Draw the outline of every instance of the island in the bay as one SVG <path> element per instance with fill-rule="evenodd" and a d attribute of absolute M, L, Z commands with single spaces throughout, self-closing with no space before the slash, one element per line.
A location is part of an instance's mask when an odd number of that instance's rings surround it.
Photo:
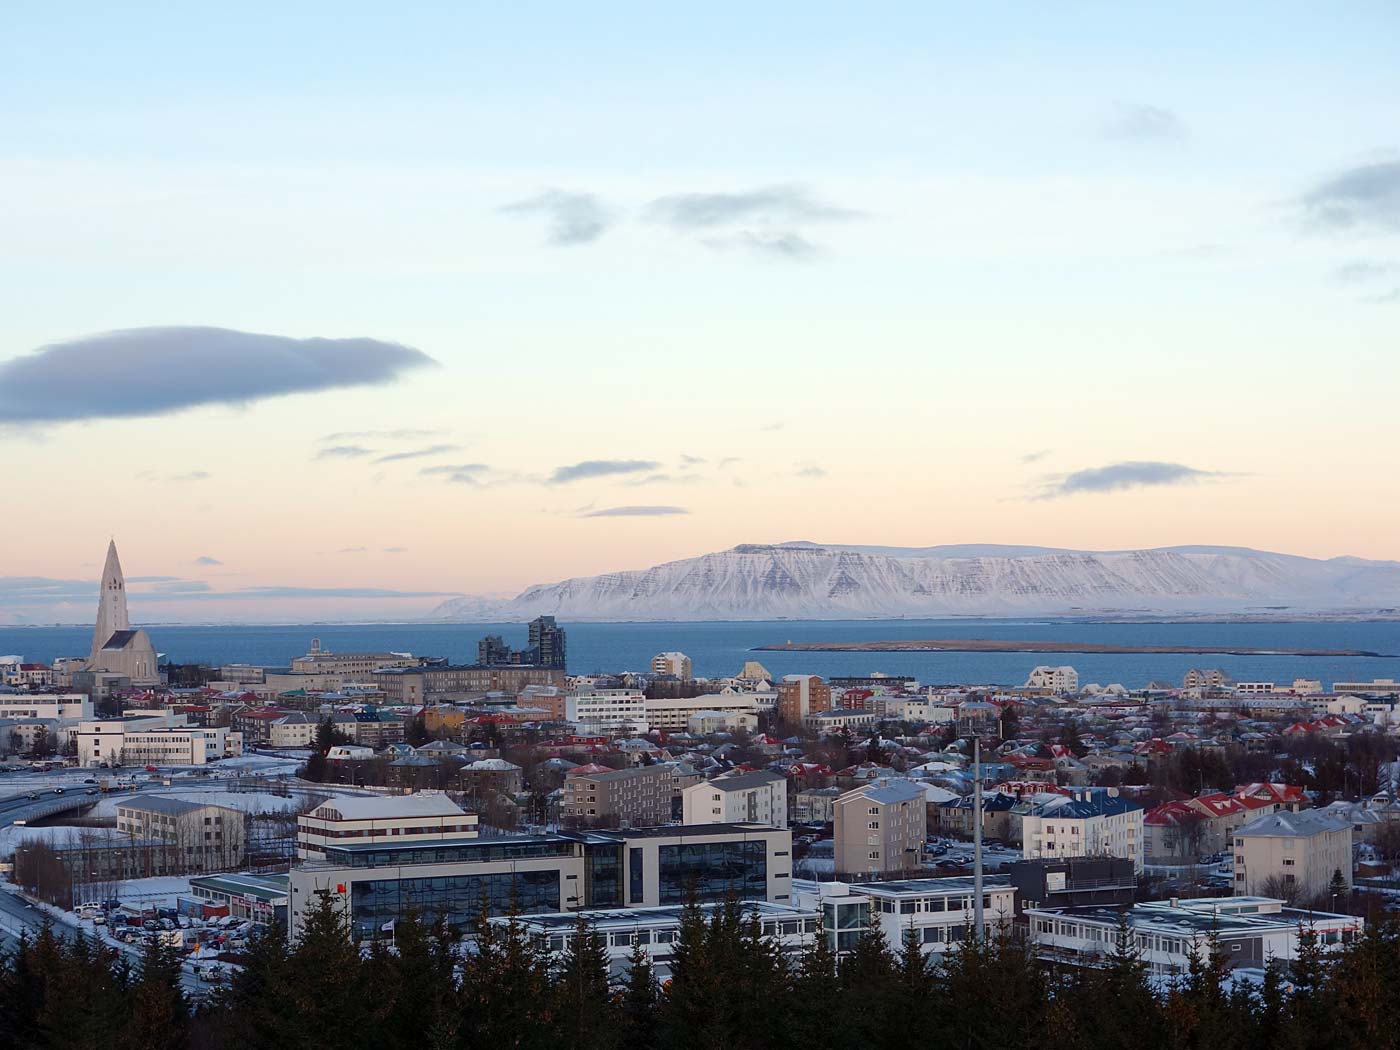
<path fill-rule="evenodd" d="M 754 651 L 830 652 L 959 652 L 1014 653 L 1111 654 L 1209 654 L 1247 656 L 1258 655 L 1283 655 L 1317 657 L 1379 657 L 1385 655 L 1373 651 L 1354 649 L 1257 648 L 1219 646 L 1167 645 L 1116 645 L 1069 641 L 1033 641 L 967 638 L 963 639 L 901 640 L 877 640 L 857 642 L 790 641 L 754 647 Z"/>

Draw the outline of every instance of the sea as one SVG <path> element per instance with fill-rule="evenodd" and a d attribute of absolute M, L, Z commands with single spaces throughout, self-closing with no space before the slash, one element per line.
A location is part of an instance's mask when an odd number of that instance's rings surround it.
<path fill-rule="evenodd" d="M 1236 680 L 1291 683 L 1295 678 L 1318 679 L 1329 689 L 1333 682 L 1400 677 L 1400 621 L 1128 622 L 1081 619 L 957 619 L 932 619 L 631 623 L 566 623 L 569 671 L 579 673 L 646 670 L 655 654 L 676 649 L 690 655 L 697 676 L 716 677 L 738 673 L 746 660 L 757 660 L 775 676 L 800 672 L 831 676 L 909 675 L 926 684 L 1022 684 L 1036 664 L 1070 664 L 1078 669 L 1081 683 L 1119 683 L 1134 689 L 1156 679 L 1178 683 L 1190 667 L 1222 667 Z M 285 666 L 318 639 L 323 649 L 342 652 L 391 651 L 449 658 L 454 663 L 472 663 L 480 637 L 497 633 L 517 648 L 526 645 L 524 624 L 422 623 L 254 625 L 147 625 L 155 646 L 173 662 L 232 663 Z M 794 641 L 852 642 L 964 638 L 1154 646 L 1195 645 L 1265 649 L 1356 649 L 1385 654 L 1377 657 L 1309 657 L 1286 655 L 1115 654 L 908 652 L 754 652 L 756 646 Z M 0 655 L 19 655 L 36 663 L 87 652 L 91 644 L 90 626 L 26 627 L 0 627 Z"/>

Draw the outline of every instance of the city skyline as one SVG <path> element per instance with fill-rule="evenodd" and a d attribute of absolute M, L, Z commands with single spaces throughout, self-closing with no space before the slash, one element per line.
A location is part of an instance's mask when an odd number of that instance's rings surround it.
<path fill-rule="evenodd" d="M 1390 102 L 1399 90 L 1392 7 L 1359 3 L 1344 21 L 1299 4 L 1255 12 L 1018 9 L 1014 18 L 925 5 L 884 5 L 854 23 L 836 9 L 716 7 L 701 14 L 556 9 L 546 33 L 539 12 L 439 12 L 385 23 L 355 4 L 291 14 L 259 4 L 211 32 L 203 16 L 88 8 L 84 19 L 100 50 L 38 10 L 17 14 L 2 52 L 14 73 L 0 89 L 12 122 L 0 155 L 8 322 L 0 342 L 0 451 L 17 507 L 0 528 L 0 607 L 40 622 L 88 618 L 108 538 L 120 544 L 138 619 L 418 616 L 453 594 L 514 594 L 532 584 L 652 565 L 746 544 L 797 540 L 894 545 L 1005 543 L 1102 550 L 1219 543 L 1319 557 L 1400 558 L 1390 525 L 1400 499 L 1386 450 L 1400 442 L 1391 403 L 1400 372 L 1392 346 L 1400 300 L 1400 161 Z"/>

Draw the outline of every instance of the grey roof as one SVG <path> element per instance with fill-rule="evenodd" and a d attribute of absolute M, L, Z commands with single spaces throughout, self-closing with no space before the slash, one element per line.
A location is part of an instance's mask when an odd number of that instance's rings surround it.
<path fill-rule="evenodd" d="M 718 778 L 709 782 L 709 786 L 724 791 L 740 791 L 767 786 L 776 782 L 783 782 L 786 778 L 780 774 L 769 771 L 759 771 Z"/>
<path fill-rule="evenodd" d="M 168 797 L 155 796 L 143 798 L 123 799 L 118 804 L 118 809 L 136 810 L 178 816 L 198 811 L 215 804 L 211 803 L 196 803 Z M 215 808 L 226 809 L 231 807 L 215 806 Z"/>
<path fill-rule="evenodd" d="M 120 630 L 114 632 L 108 640 L 103 645 L 103 650 L 117 650 L 122 649 L 129 645 L 135 638 L 138 634 L 138 630 Z"/>
<path fill-rule="evenodd" d="M 1318 811 L 1305 811 L 1298 812 L 1278 812 L 1255 820 L 1240 827 L 1233 833 L 1237 836 L 1260 837 L 1272 836 L 1291 837 L 1308 837 L 1323 833 L 1347 830 L 1351 827 L 1350 822 Z"/>

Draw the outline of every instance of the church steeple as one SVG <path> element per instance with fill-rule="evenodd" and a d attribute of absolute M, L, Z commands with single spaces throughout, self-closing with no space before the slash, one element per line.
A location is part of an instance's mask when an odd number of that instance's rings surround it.
<path fill-rule="evenodd" d="M 109 544 L 102 575 L 100 594 L 90 660 L 95 663 L 99 652 L 115 632 L 130 630 L 124 577 L 113 538 Z"/>

